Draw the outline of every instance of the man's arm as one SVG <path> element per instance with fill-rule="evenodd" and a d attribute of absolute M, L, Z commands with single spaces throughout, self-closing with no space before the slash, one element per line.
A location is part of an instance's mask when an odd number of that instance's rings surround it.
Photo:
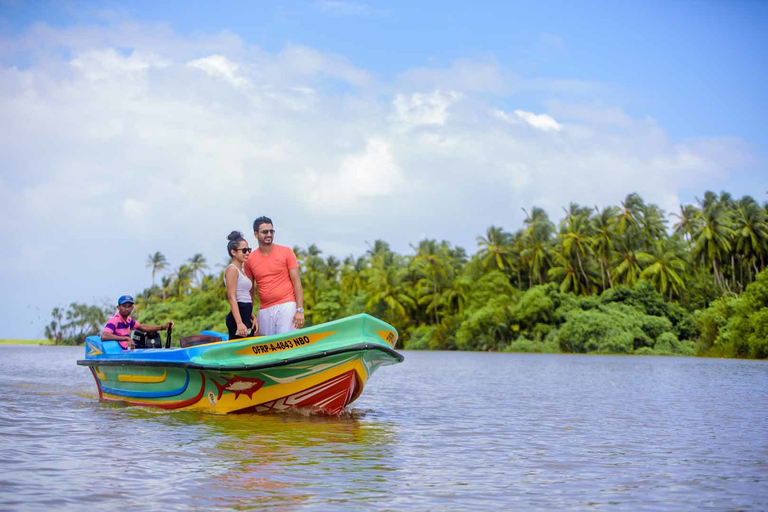
<path fill-rule="evenodd" d="M 145 332 L 156 332 L 166 330 L 170 327 L 173 328 L 173 322 L 168 322 L 162 325 L 156 325 L 142 324 L 136 323 L 134 329 L 139 330 Z"/>
<path fill-rule="evenodd" d="M 120 336 L 109 330 L 105 329 L 101 333 L 100 337 L 102 341 L 121 341 L 127 343 L 127 349 L 132 350 L 136 347 L 133 341 L 130 336 Z"/>
<path fill-rule="evenodd" d="M 108 330 L 103 330 L 100 336 L 102 341 L 129 341 L 131 340 L 130 336 L 119 336 Z"/>
<path fill-rule="evenodd" d="M 292 283 L 296 300 L 297 308 L 303 308 L 303 289 L 301 283 L 299 267 L 289 269 L 289 276 Z M 304 313 L 299 312 L 297 311 L 294 317 L 294 326 L 298 329 L 302 328 L 305 322 Z"/>

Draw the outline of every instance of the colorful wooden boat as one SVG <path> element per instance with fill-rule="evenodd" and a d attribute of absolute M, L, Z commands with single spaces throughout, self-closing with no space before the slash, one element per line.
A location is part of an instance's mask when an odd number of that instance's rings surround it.
<path fill-rule="evenodd" d="M 292 408 L 307 408 L 335 415 L 359 397 L 369 377 L 378 367 L 402 362 L 404 357 L 393 349 L 399 336 L 392 326 L 366 314 L 362 314 L 280 335 L 219 341 L 227 336 L 199 336 L 183 339 L 181 348 L 122 350 L 116 341 L 103 341 L 97 336 L 87 337 L 85 345 L 86 358 L 76 363 L 90 368 L 97 385 L 100 399 L 168 409 L 204 410 L 218 413 L 280 411 Z"/>

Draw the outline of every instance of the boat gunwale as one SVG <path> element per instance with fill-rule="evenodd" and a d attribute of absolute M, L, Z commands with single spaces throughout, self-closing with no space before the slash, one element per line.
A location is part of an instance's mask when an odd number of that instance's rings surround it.
<path fill-rule="evenodd" d="M 84 366 L 135 366 L 158 367 L 176 367 L 208 371 L 224 372 L 260 370 L 288 365 L 345 353 L 367 350 L 379 350 L 395 358 L 400 363 L 405 357 L 392 348 L 374 343 L 363 343 L 315 353 L 271 362 L 257 364 L 234 366 L 216 366 L 185 361 L 169 361 L 126 359 L 82 359 L 77 361 L 77 365 Z"/>

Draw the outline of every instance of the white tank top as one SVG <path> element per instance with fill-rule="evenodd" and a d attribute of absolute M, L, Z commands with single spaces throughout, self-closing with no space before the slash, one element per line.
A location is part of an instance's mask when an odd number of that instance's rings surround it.
<path fill-rule="evenodd" d="M 252 299 L 250 293 L 250 291 L 253 285 L 252 281 L 239 269 L 235 265 L 231 264 L 226 268 L 232 267 L 236 268 L 238 271 L 238 277 L 236 289 L 236 301 L 244 303 L 252 303 Z M 224 282 L 226 287 L 226 269 L 225 270 Z"/>

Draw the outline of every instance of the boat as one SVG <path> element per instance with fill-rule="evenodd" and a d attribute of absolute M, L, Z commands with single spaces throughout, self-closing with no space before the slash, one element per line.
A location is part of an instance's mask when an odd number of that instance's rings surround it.
<path fill-rule="evenodd" d="M 394 349 L 399 335 L 394 327 L 370 315 L 360 314 L 284 334 L 228 340 L 227 335 L 209 331 L 180 340 L 180 347 L 170 348 L 170 333 L 165 348 L 140 348 L 124 351 L 116 341 L 102 341 L 99 336 L 88 336 L 85 342 L 85 359 L 76 361 L 78 365 L 89 367 L 97 386 L 100 400 L 125 402 L 132 405 L 153 407 L 172 410 L 200 410 L 219 414 L 282 411 L 293 409 L 307 409 L 336 416 L 360 396 L 369 377 L 381 366 L 400 363 L 405 358 Z"/>

